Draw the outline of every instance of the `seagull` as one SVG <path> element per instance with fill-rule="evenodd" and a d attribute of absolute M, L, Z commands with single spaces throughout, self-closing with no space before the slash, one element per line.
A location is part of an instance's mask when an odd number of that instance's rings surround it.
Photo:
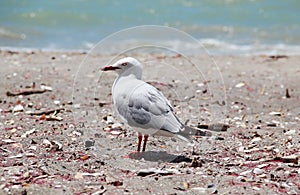
<path fill-rule="evenodd" d="M 106 66 L 100 70 L 105 71 L 115 71 L 118 75 L 112 87 L 112 96 L 114 108 L 122 120 L 126 122 L 129 126 L 134 127 L 138 134 L 138 145 L 137 152 L 140 152 L 142 140 L 144 134 L 144 141 L 142 150 L 144 153 L 149 135 L 166 136 L 170 137 L 175 136 L 187 142 L 191 142 L 191 135 L 199 135 L 200 131 L 184 125 L 175 114 L 172 106 L 165 96 L 156 88 L 142 80 L 143 65 L 136 59 L 131 57 L 127 57 L 119 60 L 112 65 Z"/>

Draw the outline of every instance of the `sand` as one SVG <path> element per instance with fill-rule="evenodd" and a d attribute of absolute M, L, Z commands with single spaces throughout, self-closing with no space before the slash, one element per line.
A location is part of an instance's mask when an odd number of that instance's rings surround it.
<path fill-rule="evenodd" d="M 111 87 L 116 76 L 114 73 L 102 73 L 99 69 L 113 59 L 115 55 L 88 54 L 76 52 L 13 51 L 0 51 L 0 68 L 1 79 L 0 90 L 0 158 L 0 194 L 120 194 L 128 193 L 139 194 L 282 194 L 300 194 L 300 166 L 299 162 L 300 152 L 300 56 L 215 56 L 211 58 L 207 56 L 168 56 L 156 54 L 131 54 L 141 61 L 145 61 L 144 79 L 159 88 L 170 100 L 179 118 L 189 126 L 196 127 L 200 124 L 228 124 L 229 128 L 223 132 L 211 132 L 212 136 L 196 136 L 194 145 L 190 145 L 176 138 L 150 137 L 146 152 L 139 155 L 131 154 L 136 148 L 137 144 L 136 134 L 131 127 L 126 126 L 115 114 L 111 105 Z"/>

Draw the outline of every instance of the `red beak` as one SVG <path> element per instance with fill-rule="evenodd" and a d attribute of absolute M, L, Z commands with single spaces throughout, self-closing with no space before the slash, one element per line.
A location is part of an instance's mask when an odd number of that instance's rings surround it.
<path fill-rule="evenodd" d="M 120 69 L 119 67 L 107 66 L 105 67 L 104 67 L 100 70 L 105 71 L 109 71 L 113 70 Z"/>

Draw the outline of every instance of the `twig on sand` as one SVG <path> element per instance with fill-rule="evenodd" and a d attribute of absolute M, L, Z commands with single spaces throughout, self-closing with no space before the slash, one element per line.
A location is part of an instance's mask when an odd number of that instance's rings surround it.
<path fill-rule="evenodd" d="M 198 124 L 197 128 L 211 130 L 209 131 L 214 131 L 218 132 L 223 131 L 227 131 L 227 130 L 229 127 L 229 125 L 220 123 L 215 123 L 217 124 L 209 124 L 211 125 L 203 124 Z"/>
<path fill-rule="evenodd" d="M 65 108 L 56 108 L 58 109 L 54 109 L 38 112 L 26 112 L 27 114 L 32 115 L 48 115 L 54 113 L 58 113 L 62 110 L 65 110 Z"/>
<path fill-rule="evenodd" d="M 25 95 L 38 94 L 44 93 L 52 90 L 42 89 L 26 89 L 26 90 L 19 92 L 15 92 L 7 91 L 6 95 L 9 96 L 16 96 L 23 95 L 27 96 Z"/>

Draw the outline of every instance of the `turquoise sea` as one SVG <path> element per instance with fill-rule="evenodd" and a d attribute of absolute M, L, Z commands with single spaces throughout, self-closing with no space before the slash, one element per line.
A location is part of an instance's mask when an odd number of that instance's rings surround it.
<path fill-rule="evenodd" d="M 294 0 L 178 0 L 163 0 L 159 1 L 139 0 L 56 0 L 49 1 L 33 0 L 0 0 L 0 47 L 20 49 L 28 48 L 56 50 L 88 50 L 100 40 L 113 33 L 123 29 L 140 25 L 161 25 L 174 27 L 191 35 L 209 48 L 212 53 L 239 54 L 300 54 L 300 0 Z"/>

